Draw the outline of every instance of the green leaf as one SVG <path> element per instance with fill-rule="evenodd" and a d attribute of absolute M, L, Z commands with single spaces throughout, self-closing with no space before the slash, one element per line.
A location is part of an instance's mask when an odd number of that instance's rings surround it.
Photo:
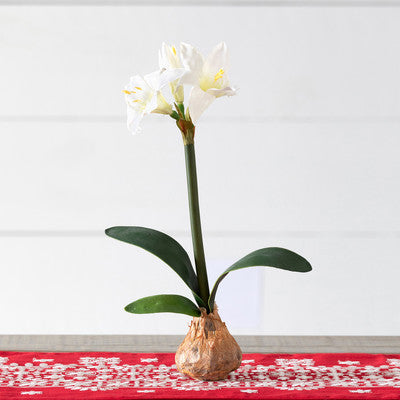
<path fill-rule="evenodd" d="M 204 302 L 198 294 L 192 291 L 192 293 L 199 307 L 205 308 L 207 309 L 206 303 Z"/>
<path fill-rule="evenodd" d="M 310 263 L 303 257 L 287 249 L 276 247 L 270 247 L 257 250 L 247 255 L 235 263 L 220 275 L 215 284 L 210 295 L 209 302 L 210 309 L 213 310 L 215 300 L 216 292 L 221 281 L 229 272 L 244 268 L 260 266 L 265 266 L 298 272 L 307 272 L 312 270 Z"/>
<path fill-rule="evenodd" d="M 178 103 L 177 106 L 178 107 L 182 117 L 186 114 L 185 113 L 184 104 L 182 103 Z"/>
<path fill-rule="evenodd" d="M 170 115 L 173 119 L 178 120 L 180 119 L 178 118 L 180 118 L 178 113 L 176 111 L 172 111 Z"/>
<path fill-rule="evenodd" d="M 201 313 L 197 306 L 190 300 L 184 296 L 167 294 L 158 295 L 142 298 L 126 306 L 125 311 L 136 314 L 157 313 L 168 312 L 185 314 L 196 317 L 200 316 Z"/>
<path fill-rule="evenodd" d="M 197 278 L 189 257 L 187 253 L 179 243 L 171 237 L 159 231 L 142 227 L 136 227 L 119 226 L 106 229 L 105 234 L 118 240 L 138 246 L 157 256 L 173 269 L 182 279 L 191 290 L 198 294 L 198 285 Z"/>

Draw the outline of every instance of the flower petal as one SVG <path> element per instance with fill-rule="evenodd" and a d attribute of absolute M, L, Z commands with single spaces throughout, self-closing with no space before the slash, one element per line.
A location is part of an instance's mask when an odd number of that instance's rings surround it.
<path fill-rule="evenodd" d="M 204 60 L 202 54 L 195 48 L 191 45 L 186 43 L 181 43 L 180 48 L 183 66 L 188 70 L 195 76 L 200 76 L 201 72 L 203 68 Z"/>
<path fill-rule="evenodd" d="M 207 90 L 207 93 L 211 94 L 217 98 L 219 97 L 226 96 L 232 96 L 236 94 L 238 89 L 231 87 L 228 86 L 221 89 L 212 88 Z"/>
<path fill-rule="evenodd" d="M 174 46 L 170 46 L 165 43 L 162 43 L 162 46 L 160 51 L 159 52 L 159 65 L 161 69 L 165 68 L 166 69 L 173 69 L 180 68 L 182 67 L 180 59 L 178 55 Z"/>
<path fill-rule="evenodd" d="M 128 90 L 132 90 L 136 88 L 137 87 L 141 87 L 145 86 L 146 87 L 147 85 L 142 76 L 138 75 L 137 75 L 130 77 L 130 82 L 126 85 L 125 89 Z"/>
<path fill-rule="evenodd" d="M 163 42 L 160 50 L 159 51 L 159 65 L 160 69 L 167 69 L 169 66 L 169 62 L 167 53 L 168 49 L 167 43 Z"/>
<path fill-rule="evenodd" d="M 195 86 L 192 89 L 189 100 L 189 114 L 194 124 L 196 124 L 198 120 L 203 113 L 211 104 L 215 100 L 215 96 L 209 93 L 205 92 L 200 88 Z"/>
<path fill-rule="evenodd" d="M 194 86 L 198 86 L 199 84 L 199 78 L 200 78 L 199 74 L 192 72 L 193 71 L 186 70 L 186 71 L 182 77 L 180 79 L 179 84 L 190 85 Z"/>
<path fill-rule="evenodd" d="M 175 69 L 166 70 L 162 73 L 161 78 L 161 87 L 163 87 L 167 84 L 174 81 L 179 79 L 183 76 L 185 75 L 186 71 L 184 68 L 177 68 Z"/>
<path fill-rule="evenodd" d="M 141 132 L 140 123 L 142 119 L 144 114 L 133 109 L 132 107 L 128 106 L 127 109 L 127 124 L 128 130 L 133 133 L 131 134 L 136 134 Z"/>
<path fill-rule="evenodd" d="M 150 88 L 154 90 L 158 90 L 161 89 L 161 80 L 162 72 L 166 70 L 158 70 L 144 76 L 144 79 Z"/>
<path fill-rule="evenodd" d="M 226 71 L 228 67 L 228 50 L 225 42 L 221 42 L 216 46 L 208 56 L 204 63 L 203 71 L 206 75 L 210 75 L 214 76 L 221 68 Z"/>
<path fill-rule="evenodd" d="M 146 114 L 150 113 L 157 108 L 157 92 L 154 91 L 151 97 L 147 102 L 144 109 L 144 114 Z"/>
<path fill-rule="evenodd" d="M 157 105 L 151 112 L 154 113 L 170 115 L 172 112 L 172 108 L 171 104 L 168 103 L 162 93 L 160 91 L 156 93 Z"/>
<path fill-rule="evenodd" d="M 164 69 L 156 71 L 146 75 L 144 78 L 147 83 L 152 89 L 157 91 L 161 89 L 171 82 L 181 78 L 186 72 L 182 67 L 178 69 L 174 69 L 168 70 Z"/>

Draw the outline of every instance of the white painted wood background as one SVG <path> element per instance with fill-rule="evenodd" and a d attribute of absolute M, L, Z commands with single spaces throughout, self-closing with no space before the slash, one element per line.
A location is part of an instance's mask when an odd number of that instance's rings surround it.
<path fill-rule="evenodd" d="M 183 334 L 190 317 L 172 314 L 136 316 L 123 312 L 123 306 L 139 297 L 160 293 L 177 293 L 189 296 L 183 282 L 158 259 L 139 249 L 104 237 L 103 228 L 114 225 L 143 225 L 174 235 L 191 253 L 183 152 L 180 135 L 170 119 L 154 115 L 144 123 L 144 135 L 133 137 L 125 129 L 125 107 L 121 90 L 131 74 L 151 72 L 157 65 L 157 51 L 162 41 L 193 43 L 205 51 L 224 39 L 231 50 L 231 81 L 241 88 L 237 97 L 218 100 L 204 116 L 197 129 L 197 150 L 200 196 L 206 254 L 212 280 L 233 261 L 260 247 L 281 246 L 297 251 L 311 261 L 315 271 L 304 275 L 262 268 L 232 273 L 221 285 L 216 301 L 233 334 L 314 335 L 399 335 L 400 325 L 399 270 L 398 250 L 400 243 L 400 136 L 400 7 L 398 2 L 281 2 L 216 2 L 214 6 L 196 6 L 196 1 L 167 6 L 165 2 L 104 2 L 99 0 L 82 5 L 67 0 L 48 7 L 45 1 L 0 2 L 0 272 L 0 334 Z"/>

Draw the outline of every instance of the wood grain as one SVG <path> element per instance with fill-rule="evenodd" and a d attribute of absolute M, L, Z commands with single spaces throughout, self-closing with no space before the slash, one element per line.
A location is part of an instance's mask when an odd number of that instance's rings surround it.
<path fill-rule="evenodd" d="M 184 337 L 179 335 L 0 335 L 0 351 L 40 351 L 44 352 L 83 351 L 143 352 L 175 352 Z M 235 336 L 244 353 L 258 352 L 263 353 L 304 353 L 341 352 L 382 353 L 391 354 L 400 352 L 400 336 Z"/>

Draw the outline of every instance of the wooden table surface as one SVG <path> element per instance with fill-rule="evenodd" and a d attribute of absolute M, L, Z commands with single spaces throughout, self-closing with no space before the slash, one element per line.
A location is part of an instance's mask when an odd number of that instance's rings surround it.
<path fill-rule="evenodd" d="M 184 336 L 166 335 L 0 335 L 0 351 L 41 351 L 45 352 L 80 351 L 144 352 L 175 352 Z M 375 353 L 400 353 L 400 336 L 235 336 L 243 352 L 274 353 L 307 353 L 330 352 Z"/>

